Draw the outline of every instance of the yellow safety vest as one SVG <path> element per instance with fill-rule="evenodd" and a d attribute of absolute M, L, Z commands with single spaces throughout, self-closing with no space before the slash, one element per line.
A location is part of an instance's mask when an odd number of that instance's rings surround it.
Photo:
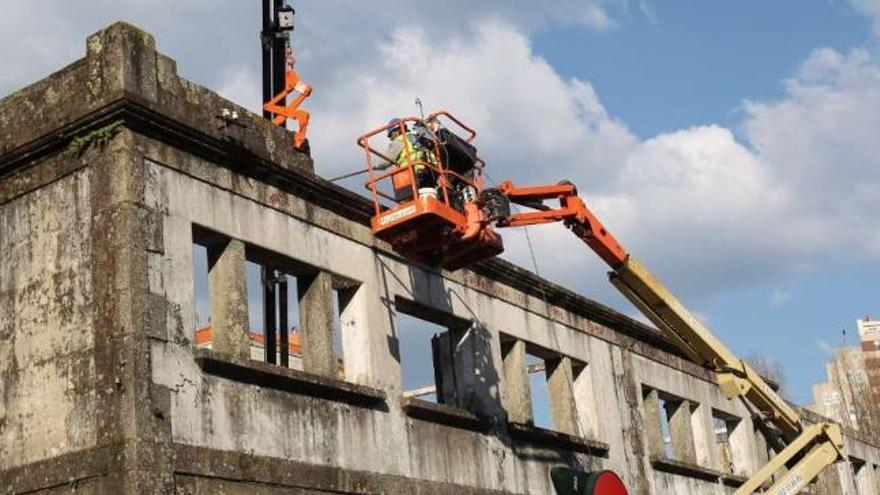
<path fill-rule="evenodd" d="M 402 146 L 401 151 L 397 157 L 397 163 L 401 168 L 405 168 L 416 162 L 425 162 L 433 164 L 436 162 L 433 152 L 425 150 L 414 144 L 415 136 L 411 133 L 407 133 L 394 138 L 402 141 Z M 423 165 L 418 165 L 417 168 L 423 168 Z"/>

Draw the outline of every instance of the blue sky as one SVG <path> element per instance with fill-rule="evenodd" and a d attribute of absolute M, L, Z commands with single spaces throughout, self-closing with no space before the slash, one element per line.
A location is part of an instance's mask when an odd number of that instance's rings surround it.
<path fill-rule="evenodd" d="M 844 50 L 865 44 L 870 37 L 870 24 L 844 2 L 825 0 L 783 0 L 771 2 L 665 2 L 654 6 L 654 21 L 637 11 L 624 16 L 618 27 L 599 31 L 573 26 L 543 31 L 534 37 L 534 50 L 544 57 L 565 77 L 579 77 L 593 83 L 610 113 L 624 121 L 640 137 L 647 138 L 659 133 L 703 123 L 736 123 L 737 110 L 743 99 L 767 99 L 783 96 L 782 83 L 816 47 L 829 47 Z"/>
<path fill-rule="evenodd" d="M 408 1 L 299 0 L 296 39 L 300 74 L 317 89 L 306 106 L 313 112 L 312 144 L 319 174 L 331 176 L 359 168 L 361 160 L 353 137 L 396 114 L 415 113 L 414 98 L 420 96 L 428 108 L 447 107 L 478 128 L 480 149 L 495 179 L 510 177 L 522 183 L 551 183 L 570 178 L 612 231 L 739 354 L 761 353 L 782 363 L 791 396 L 800 403 L 810 402 L 810 384 L 822 379 L 829 346 L 840 344 L 843 327 L 854 331 L 855 318 L 880 313 L 875 280 L 880 262 L 880 217 L 875 214 L 880 195 L 880 62 L 876 57 L 880 0 L 661 2 L 645 0 L 502 0 L 427 2 Z M 251 108 L 260 106 L 258 12 L 248 1 L 96 0 L 85 3 L 49 0 L 40 9 L 23 0 L 8 2 L 0 22 L 0 45 L 0 63 L 15 70 L 0 72 L 0 94 L 6 94 L 82 56 L 87 35 L 120 18 L 136 23 L 157 36 L 160 50 L 176 59 L 183 75 Z M 536 259 L 543 275 L 632 315 L 633 309 L 607 286 L 601 264 L 560 226 L 534 229 Z M 522 232 L 507 232 L 508 259 L 532 267 Z"/>

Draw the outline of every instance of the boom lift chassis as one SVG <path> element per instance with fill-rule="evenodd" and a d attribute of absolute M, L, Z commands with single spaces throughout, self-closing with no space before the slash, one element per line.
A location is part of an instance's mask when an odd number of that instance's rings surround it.
<path fill-rule="evenodd" d="M 826 466 L 845 458 L 841 426 L 831 423 L 806 424 L 798 412 L 776 393 L 755 370 L 735 355 L 701 323 L 639 262 L 620 244 L 579 197 L 575 185 L 565 182 L 553 186 L 519 187 L 508 181 L 495 188 L 484 188 L 482 178 L 483 160 L 475 159 L 478 180 L 466 182 L 479 193 L 460 205 L 450 199 L 450 183 L 467 180 L 446 169 L 442 160 L 399 165 L 390 173 L 376 175 L 373 164 L 375 156 L 394 164 L 394 157 L 386 157 L 370 146 L 369 139 L 388 130 L 390 125 L 362 135 L 357 142 L 367 151 L 368 188 L 372 193 L 376 209 L 372 224 L 374 233 L 391 244 L 407 257 L 449 269 L 456 269 L 478 260 L 496 255 L 504 248 L 494 229 L 561 222 L 610 266 L 609 281 L 690 359 L 714 371 L 722 391 L 728 399 L 741 398 L 777 455 L 735 491 L 733 495 L 749 495 L 768 485 L 774 474 L 780 474 L 764 493 L 772 495 L 792 495 L 807 487 Z M 413 170 L 418 166 L 435 170 L 441 195 L 419 197 L 415 188 L 410 198 L 390 207 L 380 205 L 381 198 L 392 199 L 381 191 L 378 182 L 400 174 L 408 174 L 414 184 Z M 477 134 L 446 112 L 441 110 L 424 119 L 409 117 L 396 124 L 406 131 L 406 122 L 417 123 L 428 129 L 441 129 L 440 118 L 445 116 L 468 133 L 467 143 L 472 143 Z M 511 213 L 511 204 L 525 206 L 529 211 Z M 435 138 L 434 148 L 437 158 L 445 155 Z M 464 259 L 454 254 L 459 251 L 467 253 Z M 558 201 L 554 207 L 546 201 Z"/>

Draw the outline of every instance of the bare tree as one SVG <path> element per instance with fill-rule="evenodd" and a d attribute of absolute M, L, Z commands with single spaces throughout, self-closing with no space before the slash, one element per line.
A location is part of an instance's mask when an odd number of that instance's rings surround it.
<path fill-rule="evenodd" d="M 789 399 L 783 367 L 780 361 L 769 357 L 762 353 L 755 351 L 751 351 L 744 359 L 747 363 L 765 379 L 771 381 L 771 386 L 775 386 L 780 394 L 787 399 Z"/>

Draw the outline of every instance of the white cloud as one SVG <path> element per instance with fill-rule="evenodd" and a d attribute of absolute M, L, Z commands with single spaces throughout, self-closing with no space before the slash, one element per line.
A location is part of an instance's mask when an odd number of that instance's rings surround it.
<path fill-rule="evenodd" d="M 623 125 L 609 118 L 592 87 L 584 81 L 562 79 L 547 62 L 532 53 L 528 39 L 513 26 L 490 20 L 461 37 L 450 37 L 438 42 L 421 29 L 403 28 L 396 30 L 380 48 L 377 62 L 348 75 L 343 83 L 328 90 L 341 95 L 357 95 L 340 101 L 328 100 L 315 108 L 314 149 L 323 172 L 330 174 L 358 166 L 361 161 L 356 149 L 352 149 L 353 136 L 384 122 L 394 115 L 409 115 L 417 112 L 413 101 L 419 96 L 429 108 L 443 107 L 460 116 L 481 132 L 479 142 L 484 155 L 493 161 L 490 173 L 500 178 L 506 175 L 533 181 L 558 180 L 559 174 L 591 168 L 598 175 L 623 165 L 624 152 L 637 141 Z"/>
<path fill-rule="evenodd" d="M 532 50 L 529 34 L 551 24 L 576 24 L 604 30 L 617 24 L 628 2 L 622 0 L 530 2 L 524 0 L 426 3 L 415 10 L 410 2 L 391 0 L 381 5 L 336 1 L 298 3 L 300 28 L 296 31 L 301 73 L 317 90 L 306 106 L 313 112 L 312 143 L 320 173 L 331 175 L 360 167 L 362 159 L 353 141 L 356 135 L 396 114 L 414 114 L 417 95 L 430 107 L 447 107 L 480 130 L 479 145 L 495 179 L 511 177 L 521 183 L 550 183 L 570 178 L 607 225 L 676 291 L 697 298 L 777 278 L 843 257 L 858 260 L 880 258 L 880 226 L 872 213 L 880 200 L 880 138 L 880 67 L 871 51 L 816 50 L 787 84 L 784 99 L 746 103 L 739 139 L 732 130 L 712 124 L 669 132 L 641 141 L 607 111 L 589 81 L 565 78 Z M 96 0 L 87 4 L 53 1 L 44 6 L 52 16 L 26 2 L 13 2 L 0 18 L 0 43 L 13 49 L 0 52 L 2 66 L 24 68 L 0 73 L 0 92 L 9 91 L 83 54 L 85 36 L 117 18 L 128 18 L 156 35 L 162 51 L 177 59 L 184 74 L 256 110 L 259 106 L 258 11 L 238 1 L 221 7 L 206 0 L 185 2 Z M 607 284 L 599 275 L 603 268 L 559 225 L 532 229 L 539 264 L 545 274 L 592 296 Z M 507 233 L 510 256 L 530 267 L 529 256 L 521 233 Z M 878 13 L 876 0 L 852 0 L 863 12 Z"/>
<path fill-rule="evenodd" d="M 790 301 L 793 295 L 792 291 L 784 289 L 774 289 L 771 293 L 768 303 L 770 307 L 779 307 L 784 305 Z"/>
<path fill-rule="evenodd" d="M 596 3 L 590 3 L 585 6 L 582 16 L 582 23 L 597 29 L 606 29 L 615 26 L 616 24 L 609 16 L 604 8 L 600 5 Z"/>
<path fill-rule="evenodd" d="M 625 164 L 607 187 L 580 177 L 583 192 L 592 193 L 592 205 L 638 257 L 644 257 L 676 291 L 699 298 L 786 277 L 793 272 L 817 270 L 842 259 L 858 263 L 875 263 L 880 257 L 880 221 L 874 213 L 880 201 L 880 167 L 876 167 L 880 148 L 880 66 L 872 52 L 860 50 L 844 53 L 822 48 L 809 56 L 786 86 L 788 94 L 778 101 L 746 102 L 742 141 L 726 128 L 710 125 L 663 134 L 633 146 L 626 154 Z M 552 258 L 546 272 L 576 285 L 579 280 L 566 268 L 567 260 L 554 268 Z"/>
<path fill-rule="evenodd" d="M 859 51 L 846 54 L 821 49 L 807 59 L 787 85 L 787 95 L 778 101 L 746 103 L 741 140 L 731 130 L 717 125 L 706 125 L 662 134 L 640 142 L 623 124 L 610 116 L 589 81 L 563 79 L 546 61 L 533 53 L 528 37 L 514 25 L 492 20 L 459 35 L 437 40 L 421 28 L 398 28 L 380 45 L 377 58 L 350 71 L 327 90 L 340 98 L 316 103 L 313 142 L 319 170 L 327 176 L 360 167 L 361 158 L 351 137 L 397 114 L 415 113 L 414 100 L 417 95 L 429 106 L 446 106 L 479 129 L 481 154 L 489 161 L 489 173 L 497 180 L 510 177 L 523 184 L 573 180 L 605 223 L 676 292 L 697 299 L 765 282 L 777 283 L 793 272 L 808 270 L 844 254 L 858 258 L 878 253 L 880 227 L 867 206 L 879 199 L 880 169 L 871 165 L 880 145 L 878 66 L 869 52 Z M 601 266 L 578 240 L 557 225 L 530 229 L 541 273 L 590 295 L 607 297 Z M 506 232 L 509 257 L 529 268 L 532 264 L 523 233 Z"/>
<path fill-rule="evenodd" d="M 880 226 L 874 212 L 880 200 L 880 168 L 876 165 L 880 152 L 880 66 L 874 55 L 864 50 L 855 50 L 845 54 L 829 49 L 821 49 L 813 53 L 805 62 L 796 76 L 787 83 L 788 96 L 780 101 L 747 104 L 748 117 L 744 125 L 746 135 L 767 168 L 796 195 L 798 217 L 811 222 L 816 237 L 808 239 L 826 249 L 873 258 L 880 256 Z"/>
<path fill-rule="evenodd" d="M 872 19 L 874 24 L 874 31 L 875 35 L 880 35 L 880 0 L 849 0 L 855 9 Z"/>
<path fill-rule="evenodd" d="M 816 341 L 816 346 L 819 351 L 825 354 L 830 355 L 834 355 L 835 351 L 834 347 L 824 340 L 820 339 Z"/>

